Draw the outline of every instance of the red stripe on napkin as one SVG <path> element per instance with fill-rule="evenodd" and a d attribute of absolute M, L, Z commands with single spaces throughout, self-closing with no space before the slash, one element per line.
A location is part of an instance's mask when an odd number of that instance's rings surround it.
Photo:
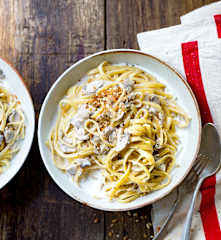
<path fill-rule="evenodd" d="M 196 41 L 192 42 L 184 43 L 182 45 L 182 51 L 184 67 L 186 75 L 187 80 L 193 91 L 195 95 L 198 102 L 201 114 L 201 116 L 203 123 L 212 122 L 213 122 L 212 118 L 207 101 L 203 85 L 200 69 L 199 59 L 198 52 L 198 45 Z"/>
<path fill-rule="evenodd" d="M 214 15 L 214 17 L 217 29 L 218 37 L 219 38 L 221 38 L 221 15 Z"/>
<path fill-rule="evenodd" d="M 198 44 L 197 40 L 192 42 L 184 43 L 182 45 L 182 50 L 183 62 L 187 80 L 196 96 L 199 106 L 203 123 L 213 122 L 212 116 L 209 108 L 205 93 L 201 74 L 200 69 L 199 57 L 198 48 Z M 200 206 L 200 212 L 203 226 L 206 239 L 209 240 L 221 239 L 221 233 L 217 213 L 215 203 L 215 189 L 216 179 L 215 175 L 205 180 L 201 188 L 202 199 Z"/>
<path fill-rule="evenodd" d="M 218 219 L 216 207 L 215 202 L 215 189 L 216 179 L 215 175 L 205 180 L 203 184 L 203 189 L 201 189 L 201 193 L 202 197 L 200 205 L 200 213 L 204 230 L 205 236 L 207 240 L 216 240 L 221 239 L 221 233 Z"/>

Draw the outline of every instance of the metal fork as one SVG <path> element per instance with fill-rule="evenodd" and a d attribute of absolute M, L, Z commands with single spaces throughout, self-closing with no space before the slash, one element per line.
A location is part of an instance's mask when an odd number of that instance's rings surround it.
<path fill-rule="evenodd" d="M 197 182 L 197 180 L 204 169 L 205 168 L 207 167 L 209 161 L 209 157 L 206 155 L 202 153 L 201 153 L 199 154 L 198 155 L 196 161 L 194 165 L 191 170 L 186 179 L 186 181 L 190 183 L 194 183 L 196 180 Z"/>
<path fill-rule="evenodd" d="M 218 133 L 215 126 L 210 123 L 203 125 L 202 135 L 199 153 L 197 157 L 196 161 L 192 169 L 184 181 L 183 185 L 188 182 L 192 184 L 198 179 L 195 189 L 193 193 L 192 202 L 189 210 L 187 216 L 186 223 L 184 226 L 184 230 L 183 239 L 189 239 L 189 230 L 191 225 L 193 209 L 194 209 L 194 205 L 197 195 L 199 189 L 204 180 L 208 177 L 216 173 L 220 169 L 221 163 L 221 154 L 220 141 Z M 178 187 L 177 197 L 173 207 L 171 209 L 167 218 L 162 227 L 160 231 L 152 240 L 161 239 L 158 237 L 164 237 L 167 229 L 168 224 L 170 221 L 178 205 L 181 195 Z"/>
<path fill-rule="evenodd" d="M 192 221 L 192 217 L 194 209 L 195 201 L 197 197 L 198 192 L 201 186 L 205 179 L 213 175 L 220 169 L 221 163 L 221 152 L 220 141 L 218 133 L 215 126 L 210 123 L 203 126 L 202 138 L 200 146 L 199 155 L 199 159 L 201 160 L 202 164 L 196 169 L 195 170 L 199 177 L 198 178 L 197 184 L 195 188 L 190 206 L 187 214 L 186 221 L 184 225 L 183 235 L 182 236 L 182 240 L 189 240 L 190 238 L 190 230 Z"/>
<path fill-rule="evenodd" d="M 161 227 L 160 231 L 154 236 L 153 240 L 157 240 L 164 239 L 167 233 L 167 228 L 178 206 L 181 199 L 181 189 L 182 185 L 186 185 L 186 184 L 191 186 L 197 181 L 199 176 L 207 164 L 204 163 L 207 161 L 202 160 L 203 157 L 207 157 L 205 154 L 202 158 L 202 154 L 199 154 L 190 172 L 185 179 L 182 184 L 178 187 L 177 188 L 177 193 L 176 198 L 172 207 L 165 221 Z"/>

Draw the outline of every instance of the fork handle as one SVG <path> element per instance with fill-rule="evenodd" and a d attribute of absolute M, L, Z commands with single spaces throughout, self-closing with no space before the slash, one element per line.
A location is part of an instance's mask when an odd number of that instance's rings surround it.
<path fill-rule="evenodd" d="M 201 178 L 198 182 L 195 188 L 191 203 L 186 219 L 183 232 L 182 239 L 183 240 L 189 240 L 190 238 L 190 230 L 192 221 L 192 217 L 194 209 L 195 203 L 200 187 L 204 180 L 204 178 Z"/>
<path fill-rule="evenodd" d="M 161 227 L 160 231 L 156 234 L 152 240 L 161 240 L 165 239 L 165 237 L 167 233 L 167 229 L 168 225 L 170 222 L 180 201 L 180 196 L 181 194 L 178 186 L 177 191 L 177 196 L 173 206 L 170 211 L 165 221 Z"/>

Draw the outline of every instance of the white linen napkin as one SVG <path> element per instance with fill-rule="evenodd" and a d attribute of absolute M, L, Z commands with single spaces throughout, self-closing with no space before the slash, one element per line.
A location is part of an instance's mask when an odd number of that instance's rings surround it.
<path fill-rule="evenodd" d="M 214 122 L 217 127 L 220 137 L 221 135 L 221 54 L 221 41 L 219 33 L 220 28 L 215 20 L 214 15 L 221 14 L 221 1 L 220 1 L 190 12 L 181 18 L 184 24 L 158 30 L 137 34 L 138 42 L 140 49 L 161 59 L 172 66 L 184 76 L 186 76 L 184 66 L 182 43 L 193 41 L 197 41 L 200 68 L 204 89 L 208 103 Z M 192 225 L 192 239 L 201 240 L 212 240 L 221 239 L 220 225 L 221 223 L 221 171 L 216 175 L 215 200 L 215 206 L 218 219 L 218 226 L 215 230 L 206 228 L 202 222 L 199 210 L 201 199 L 201 193 L 198 197 Z M 176 240 L 181 239 L 184 221 L 191 201 L 193 189 L 187 189 L 185 183 L 182 187 L 182 200 L 169 226 L 166 240 Z M 176 195 L 176 191 L 174 191 L 163 199 L 153 204 L 152 211 L 152 220 L 155 233 L 157 232 L 167 216 L 174 202 Z M 207 206 L 210 207 L 210 202 Z"/>
<path fill-rule="evenodd" d="M 213 16 L 221 13 L 221 1 L 216 1 L 218 2 L 215 2 L 197 9 L 194 10 L 180 17 L 181 23 L 182 24 L 187 24 L 199 21 L 209 16 Z"/>
<path fill-rule="evenodd" d="M 169 50 L 182 43 L 196 40 L 205 41 L 212 41 L 217 38 L 217 27 L 213 16 L 209 16 L 205 18 L 195 22 L 182 25 L 182 24 L 169 27 L 150 31 L 137 34 L 138 41 L 139 47 L 140 45 L 141 50 L 145 51 L 149 53 L 151 52 L 159 55 L 160 53 L 159 49 L 163 48 L 163 52 L 165 53 Z"/>

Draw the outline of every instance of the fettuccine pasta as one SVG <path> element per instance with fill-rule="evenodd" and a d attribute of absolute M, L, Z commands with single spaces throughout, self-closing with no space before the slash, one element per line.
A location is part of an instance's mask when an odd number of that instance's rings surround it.
<path fill-rule="evenodd" d="M 25 123 L 24 125 L 25 118 L 20 106 L 21 105 L 16 96 L 16 95 L 10 93 L 7 89 L 0 85 L 0 174 L 10 166 L 10 161 L 15 153 L 16 153 L 20 150 L 19 144 L 19 140 L 23 139 L 25 134 Z"/>
<path fill-rule="evenodd" d="M 60 101 L 58 109 L 58 114 L 55 126 L 52 130 L 47 143 L 51 151 L 54 162 L 56 167 L 63 170 L 73 177 L 74 181 L 77 183 L 92 171 L 100 169 L 104 177 L 103 187 L 107 196 L 111 199 L 115 199 L 121 202 L 130 202 L 141 196 L 162 188 L 168 185 L 171 180 L 170 172 L 175 162 L 175 155 L 179 143 L 179 139 L 176 133 L 176 127 L 184 128 L 188 126 L 190 119 L 180 106 L 178 106 L 172 95 L 165 91 L 166 86 L 158 81 L 151 75 L 137 67 L 125 65 L 112 65 L 107 62 L 103 62 L 97 67 L 88 72 L 87 82 L 79 85 L 75 85 L 68 90 L 64 98 Z"/>

